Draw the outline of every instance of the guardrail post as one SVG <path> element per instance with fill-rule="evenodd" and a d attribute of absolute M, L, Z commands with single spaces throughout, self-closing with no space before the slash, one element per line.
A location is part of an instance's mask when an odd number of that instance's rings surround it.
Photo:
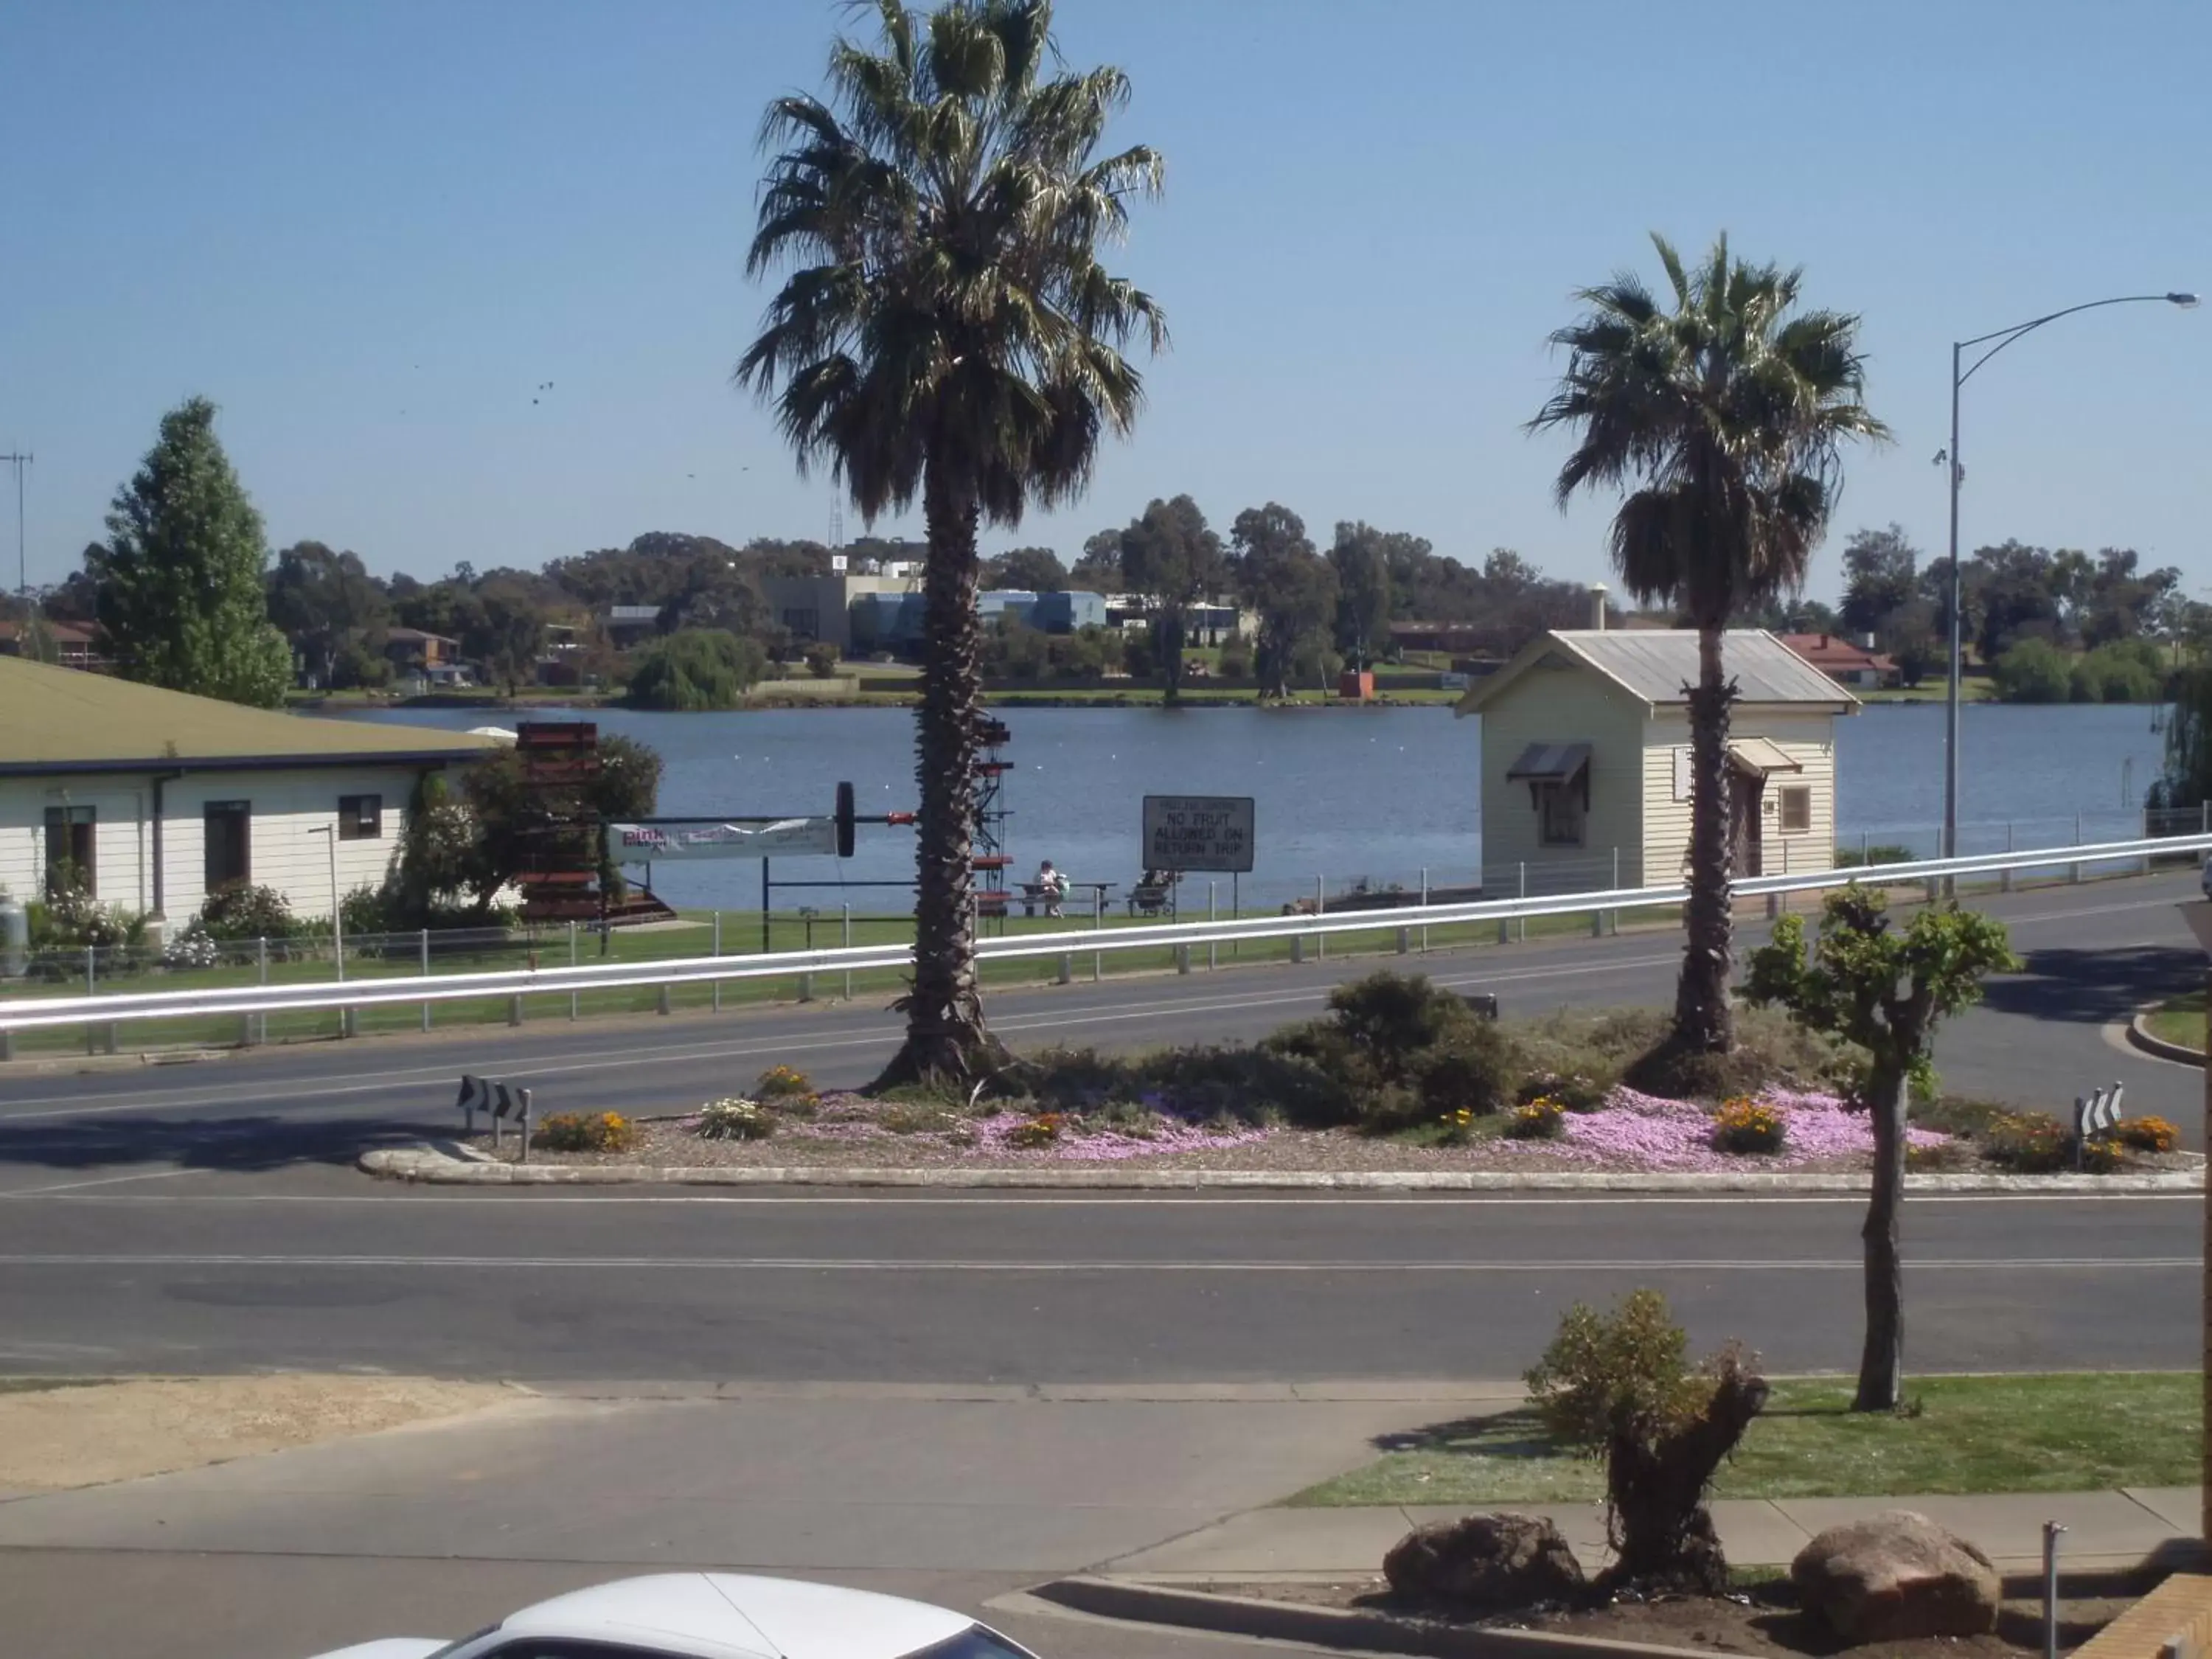
<path fill-rule="evenodd" d="M 419 963 L 421 976 L 427 979 L 430 973 L 429 929 L 424 927 L 419 931 Z M 420 1006 L 420 1023 L 422 1030 L 428 1032 L 433 1028 L 433 1004 L 427 999 Z"/>
<path fill-rule="evenodd" d="M 340 1027 L 339 1034 L 342 1038 L 352 1038 L 359 1036 L 359 1012 L 357 1007 L 349 1006 L 341 1009 Z"/>
<path fill-rule="evenodd" d="M 1103 890 L 1094 889 L 1094 932 L 1103 930 Z M 1092 979 L 1094 983 L 1099 982 L 1103 977 L 1103 957 L 1099 953 L 1094 952 L 1092 961 Z"/>
<path fill-rule="evenodd" d="M 1410 929 L 1404 927 L 1397 929 L 1396 939 L 1396 953 L 1401 956 L 1410 953 Z"/>
<path fill-rule="evenodd" d="M 85 975 L 87 997 L 96 995 L 96 957 L 94 947 L 88 945 L 85 947 Z M 88 1055 L 96 1053 L 96 1029 L 88 1023 L 86 1028 L 86 1051 Z"/>
<path fill-rule="evenodd" d="M 1304 963 L 1304 935 L 1294 933 L 1290 938 L 1291 962 L 1294 966 Z"/>
<path fill-rule="evenodd" d="M 658 988 L 657 1007 L 656 1011 L 659 1015 L 665 1016 L 672 1014 L 672 997 L 670 986 L 664 981 Z"/>
<path fill-rule="evenodd" d="M 1217 884 L 1215 880 L 1208 879 L 1208 902 L 1207 919 L 1210 927 L 1217 921 Z M 1207 967 L 1210 973 L 1218 968 L 1217 943 L 1209 940 L 1207 947 Z"/>
<path fill-rule="evenodd" d="M 1060 959 L 1057 980 L 1059 984 L 1065 986 L 1072 983 L 1073 975 L 1073 954 L 1063 954 Z"/>
<path fill-rule="evenodd" d="M 519 993 L 511 996 L 509 1004 L 508 1024 L 512 1026 L 519 1027 L 524 1024 L 524 1014 L 523 998 Z"/>
<path fill-rule="evenodd" d="M 1182 945 L 1176 947 L 1176 971 L 1180 975 L 1188 975 L 1190 971 L 1190 952 L 1188 945 Z"/>
<path fill-rule="evenodd" d="M 577 923 L 572 918 L 568 924 L 568 960 L 571 969 L 579 964 Z M 572 989 L 569 998 L 568 1018 L 573 1021 L 580 1017 L 580 1000 L 578 993 Z M 718 916 L 716 954 L 719 954 L 719 915 Z"/>
<path fill-rule="evenodd" d="M 1316 875 L 1316 902 L 1315 914 L 1317 918 L 1326 914 L 1325 876 Z M 1316 933 L 1316 960 L 1325 961 L 1327 956 L 1325 935 Z"/>
<path fill-rule="evenodd" d="M 1602 937 L 1604 933 L 1605 912 L 1601 909 L 1594 908 L 1591 913 L 1591 933 L 1593 937 Z"/>
<path fill-rule="evenodd" d="M 1501 916 L 1498 920 L 1497 941 L 1498 945 L 1504 945 L 1511 943 L 1511 922 L 1509 917 Z"/>
<path fill-rule="evenodd" d="M 841 906 L 842 944 L 848 948 L 852 942 L 852 920 L 849 902 Z M 848 1002 L 852 997 L 852 975 L 850 969 L 846 969 L 843 977 L 843 998 Z"/>
<path fill-rule="evenodd" d="M 722 915 L 719 908 L 712 913 L 712 942 L 711 953 L 719 958 L 722 953 Z M 721 1010 L 722 984 L 717 978 L 712 984 L 712 1010 L 718 1012 Z"/>
<path fill-rule="evenodd" d="M 532 1131 L 532 1091 L 526 1086 L 518 1090 L 520 1109 L 520 1163 L 529 1164 Z"/>
<path fill-rule="evenodd" d="M 0 1030 L 0 1061 L 12 1060 L 15 1057 L 15 1037 L 12 1030 Z"/>
<path fill-rule="evenodd" d="M 798 1000 L 803 1003 L 813 1000 L 812 975 L 810 971 L 799 975 L 798 981 Z"/>
<path fill-rule="evenodd" d="M 102 1050 L 107 1055 L 114 1055 L 119 1052 L 118 1028 L 117 1023 L 110 1022 L 100 1027 Z"/>
<path fill-rule="evenodd" d="M 1425 908 L 1431 903 L 1429 869 L 1423 866 L 1420 873 L 1420 903 Z M 1430 933 L 1429 929 L 1425 924 L 1421 927 L 1420 951 L 1425 955 L 1430 948 Z"/>
<path fill-rule="evenodd" d="M 2079 884 L 2082 879 L 2082 866 L 2077 860 L 2069 866 L 2069 880 L 2070 884 Z M 2077 847 L 2082 844 L 2081 816 L 2077 811 L 2075 819 L 2074 845 Z"/>
<path fill-rule="evenodd" d="M 265 936 L 257 937 L 258 977 L 259 984 L 265 987 L 269 982 L 268 941 Z M 255 1033 L 254 1041 L 258 1042 L 266 1042 L 266 1014 L 253 1015 Z"/>
<path fill-rule="evenodd" d="M 1524 860 L 1518 864 L 1517 897 L 1524 902 L 1528 896 L 1527 890 L 1527 866 Z M 1518 918 L 1517 934 L 1521 941 L 1525 942 L 1527 936 L 1527 921 L 1525 915 Z"/>
<path fill-rule="evenodd" d="M 2001 872 L 2000 884 L 2002 892 L 2009 893 L 2014 890 L 2015 871 L 2008 866 Z M 2005 851 L 2008 855 L 2014 850 L 2014 826 L 2008 820 L 2006 825 Z"/>

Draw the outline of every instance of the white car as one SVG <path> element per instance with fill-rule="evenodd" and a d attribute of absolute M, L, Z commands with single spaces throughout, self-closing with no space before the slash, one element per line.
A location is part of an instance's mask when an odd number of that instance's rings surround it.
<path fill-rule="evenodd" d="M 757 1577 L 695 1572 L 638 1577 L 561 1595 L 522 1609 L 491 1628 L 450 1644 L 435 1638 L 387 1638 L 337 1650 L 319 1659 L 1033 1659 L 1023 1649 L 962 1614 L 920 1602 L 810 1583 Z"/>

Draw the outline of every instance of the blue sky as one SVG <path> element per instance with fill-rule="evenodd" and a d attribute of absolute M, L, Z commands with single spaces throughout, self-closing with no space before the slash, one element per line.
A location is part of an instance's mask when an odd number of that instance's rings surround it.
<path fill-rule="evenodd" d="M 1557 369 L 1544 336 L 1571 314 L 1571 290 L 1627 264 L 1655 276 L 1647 230 L 1699 247 L 1724 228 L 1742 253 L 1805 265 L 1812 301 L 1863 314 L 1874 404 L 1899 441 L 1855 461 L 1813 591 L 1832 591 L 1844 533 L 1894 519 L 1940 550 L 1948 342 L 2086 299 L 2212 284 L 2212 8 L 2197 0 L 1944 0 L 1840 5 L 1492 4 L 1490 0 L 1060 0 L 1060 37 L 1073 61 L 1121 63 L 1136 89 L 1116 136 L 1165 150 L 1168 195 L 1140 212 L 1120 264 L 1167 306 L 1175 345 L 1149 372 L 1150 409 L 1079 505 L 991 538 L 1075 548 L 1154 495 L 1190 491 L 1223 529 L 1242 507 L 1280 499 L 1321 535 L 1344 517 L 1419 532 L 1458 557 L 1511 545 L 1559 575 L 1601 576 L 1604 502 L 1558 514 L 1547 490 L 1562 446 L 1521 434 Z M 727 381 L 765 299 L 741 272 L 760 164 L 752 137 L 769 96 L 815 85 L 842 8 L 819 0 L 485 0 L 301 5 L 280 0 L 22 0 L 0 43 L 0 445 L 29 448 L 32 580 L 64 575 L 173 402 L 204 392 L 277 546 L 306 537 L 356 550 L 379 571 L 524 564 L 659 530 L 824 537 L 833 502 L 826 479 L 801 483 L 761 413 Z M 1965 540 L 2132 546 L 2212 588 L 2212 308 L 2118 307 L 2061 323 L 2009 351 L 1968 388 Z M 0 571 L 14 584 L 13 528 L 0 514 Z"/>

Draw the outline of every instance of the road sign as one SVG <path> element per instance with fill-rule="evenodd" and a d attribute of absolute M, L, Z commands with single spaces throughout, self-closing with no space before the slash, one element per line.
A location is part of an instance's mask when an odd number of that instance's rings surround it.
<path fill-rule="evenodd" d="M 1177 872 L 1249 872 L 1255 866 L 1255 801 L 1253 797 L 1146 796 L 1143 798 L 1144 866 L 1146 869 Z"/>
<path fill-rule="evenodd" d="M 758 825 L 706 822 L 691 824 L 611 823 L 608 830 L 616 857 L 625 862 L 655 861 L 674 859 L 762 858 L 811 854 L 835 855 L 838 850 L 837 823 L 832 817 L 802 817 Z"/>
<path fill-rule="evenodd" d="M 2075 1124 L 2077 1148 L 2082 1143 L 2109 1134 L 2119 1123 L 2123 1115 L 2120 1104 L 2124 1085 L 2117 1082 L 2108 1089 L 2099 1090 L 2086 1097 L 2077 1098 L 2075 1105 Z"/>

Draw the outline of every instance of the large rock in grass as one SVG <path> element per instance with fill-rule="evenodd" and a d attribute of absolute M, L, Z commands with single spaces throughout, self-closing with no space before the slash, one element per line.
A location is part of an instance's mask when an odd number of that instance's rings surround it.
<path fill-rule="evenodd" d="M 1578 1593 L 1585 1584 L 1583 1569 L 1563 1535 L 1547 1519 L 1518 1514 L 1492 1513 L 1425 1524 L 1407 1535 L 1386 1556 L 1382 1569 L 1393 1592 L 1407 1599 L 1474 1608 L 1505 1608 L 1562 1600 Z"/>
<path fill-rule="evenodd" d="M 2000 1576 L 1983 1551 L 1917 1512 L 1897 1510 L 1828 1529 L 1813 1539 L 1791 1564 L 1790 1576 L 1805 1610 L 1849 1644 L 1936 1637 L 1962 1637 L 1988 1632 L 1996 1626 L 2002 1595 Z"/>

